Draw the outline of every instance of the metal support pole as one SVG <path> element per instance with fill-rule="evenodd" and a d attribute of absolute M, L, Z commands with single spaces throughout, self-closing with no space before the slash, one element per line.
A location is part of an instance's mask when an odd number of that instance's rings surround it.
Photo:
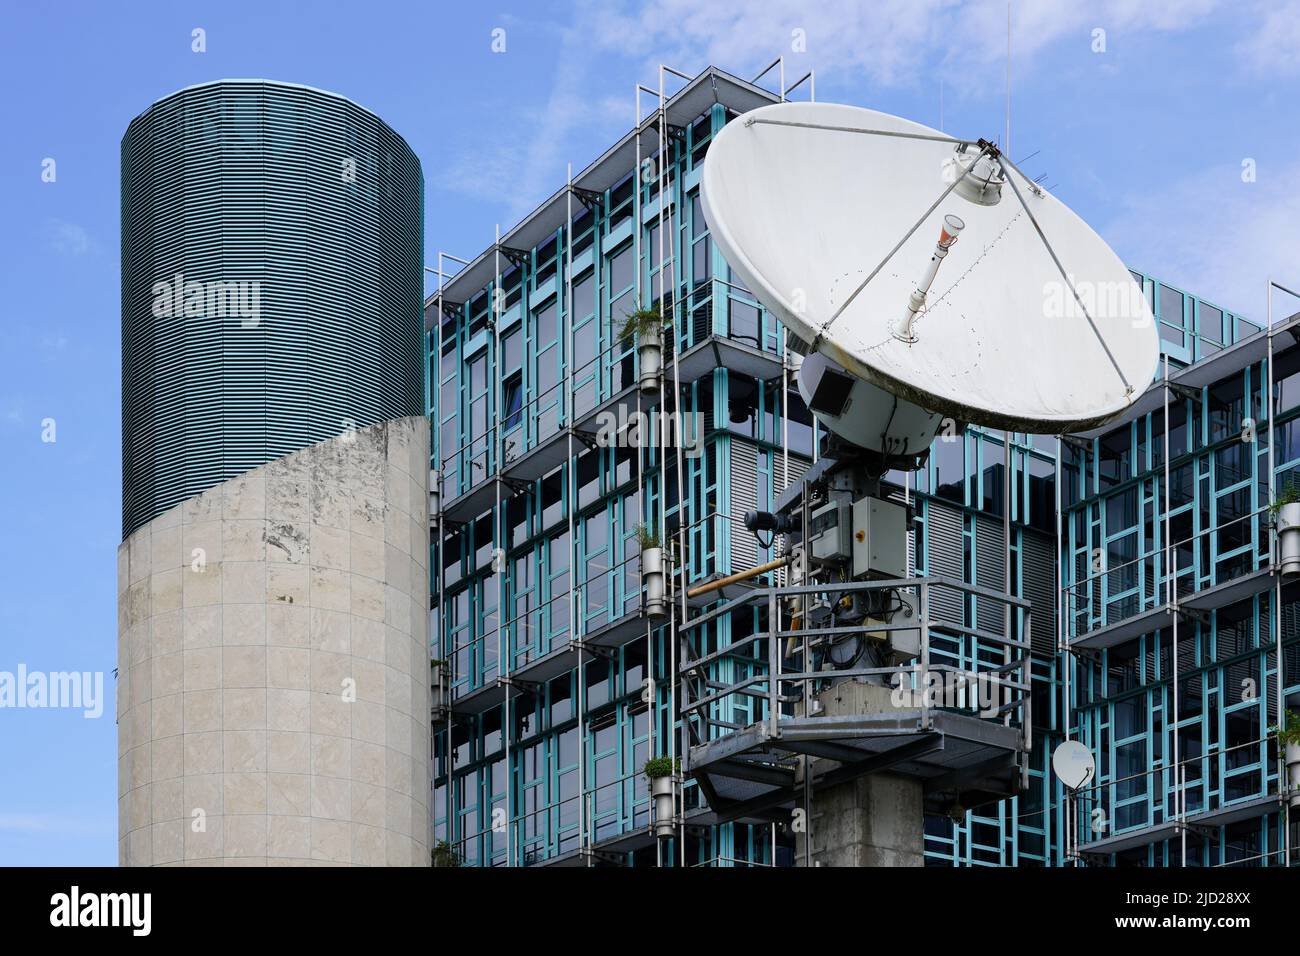
<path fill-rule="evenodd" d="M 681 443 L 679 439 L 675 456 L 678 493 L 678 535 L 681 569 L 680 589 L 680 619 L 670 618 L 670 664 L 672 675 L 670 695 L 670 708 L 672 731 L 670 756 L 676 763 L 679 739 L 677 702 L 678 696 L 678 665 L 677 626 L 687 620 L 687 573 L 689 565 L 686 548 L 686 504 L 687 497 Z M 668 264 L 664 251 L 666 205 L 665 194 L 670 184 L 666 109 L 665 74 L 667 68 L 661 63 L 659 77 L 659 135 L 660 151 L 659 174 L 659 305 L 661 330 L 665 323 L 665 300 L 668 293 L 668 284 L 664 274 Z M 673 388 L 677 427 L 679 433 L 685 420 L 681 408 L 682 401 L 678 347 L 674 338 L 673 359 Z M 685 838 L 684 811 L 679 787 L 674 789 L 674 815 L 678 824 L 678 865 L 685 866 Z M 677 312 L 676 257 L 670 240 L 668 251 L 673 261 L 671 268 L 674 316 Z M 678 323 L 674 320 L 672 327 L 676 338 Z M 670 180 L 680 184 L 680 176 Z"/>
<path fill-rule="evenodd" d="M 1003 433 L 1004 443 L 1003 507 L 1004 569 L 1004 590 L 1007 595 L 1013 594 L 1012 543 L 1011 513 L 1012 509 L 1012 484 L 1011 477 L 1015 459 L 1012 450 L 1012 432 L 1005 429 Z M 1004 634 L 1008 641 L 1012 638 L 1012 605 L 1004 600 L 1003 604 Z M 1012 648 L 1008 643 L 1004 648 L 1004 665 L 1009 665 L 1012 661 Z M 1004 690 L 1002 703 L 1006 705 L 1011 703 L 1013 691 L 1009 687 Z M 1013 714 L 1013 710 L 1008 710 L 1005 722 L 1009 726 Z M 1027 709 L 1022 709 L 1020 716 L 1023 723 L 1027 713 Z"/>
<path fill-rule="evenodd" d="M 768 630 L 769 634 L 768 659 L 769 672 L 768 691 L 768 738 L 775 738 L 778 734 L 779 706 L 781 662 L 781 651 L 780 640 L 777 636 L 780 630 L 780 603 L 775 590 L 770 590 L 768 596 Z"/>
<path fill-rule="evenodd" d="M 1054 494 L 1056 510 L 1056 590 L 1058 605 L 1055 625 L 1057 637 L 1057 658 L 1061 673 L 1061 712 L 1065 741 L 1072 738 L 1071 677 L 1075 658 L 1069 638 L 1069 622 L 1073 609 L 1073 584 L 1068 588 L 1064 585 L 1065 569 L 1065 554 L 1071 552 L 1073 548 L 1066 548 L 1068 531 L 1063 525 L 1062 460 L 1063 436 L 1058 435 L 1055 456 Z M 1062 863 L 1072 862 L 1071 836 L 1073 832 L 1077 803 L 1072 792 L 1064 790 L 1060 826 Z"/>
<path fill-rule="evenodd" d="M 814 836 L 813 809 L 812 758 L 804 754 L 802 761 L 804 770 L 803 781 L 805 816 L 805 867 L 812 867 L 812 848 Z M 807 531 L 811 526 L 811 510 L 810 501 L 811 485 L 805 476 L 803 483 L 800 526 L 803 531 L 803 555 L 801 563 L 801 585 L 811 584 L 812 566 L 808 553 Z M 804 591 L 799 595 L 800 611 L 800 628 L 804 633 L 802 639 L 800 671 L 807 675 L 812 672 L 810 649 L 807 633 L 811 592 Z M 801 683 L 804 716 L 811 712 L 811 683 L 806 677 Z"/>
<path fill-rule="evenodd" d="M 920 611 L 919 615 L 920 631 L 920 659 L 919 686 L 921 705 L 921 727 L 928 731 L 932 726 L 932 716 L 926 687 L 930 670 L 930 584 L 924 580 L 919 587 L 919 595 Z"/>
<path fill-rule="evenodd" d="M 439 251 L 436 301 L 435 362 L 435 382 L 431 384 L 431 404 L 434 409 L 434 421 L 431 426 L 431 448 L 437 448 L 436 456 L 438 480 L 442 480 L 443 466 L 439 427 L 442 365 L 443 286 L 444 280 L 443 253 Z M 452 740 L 451 695 L 454 650 L 443 666 L 446 698 L 444 761 L 446 770 L 445 815 L 446 842 L 454 849 L 458 843 L 454 826 L 455 820 L 453 803 L 454 775 Z M 441 490 L 439 488 L 437 524 L 437 604 L 438 610 L 436 643 L 440 657 L 443 653 L 443 640 L 446 609 L 444 601 L 445 591 L 445 562 L 444 550 L 446 542 Z M 436 388 L 438 399 L 432 398 Z"/>
<path fill-rule="evenodd" d="M 506 866 L 514 866 L 513 841 L 514 813 L 511 780 L 510 657 L 509 642 L 505 633 L 504 543 L 505 523 L 502 506 L 502 490 L 499 474 L 494 484 L 493 545 L 503 557 L 499 567 L 494 569 L 497 588 L 496 626 L 498 680 L 504 680 L 502 718 L 506 787 Z M 493 404 L 499 404 L 502 395 L 500 330 L 504 297 L 501 288 L 500 253 L 501 230 L 497 223 L 494 250 L 492 386 Z M 498 473 L 503 464 L 503 443 L 498 413 L 497 420 L 491 427 L 493 435 L 493 452 L 492 473 Z M 526 287 L 526 275 L 520 282 Z"/>
<path fill-rule="evenodd" d="M 1272 295 L 1275 287 L 1294 295 L 1290 290 L 1278 285 L 1270 278 L 1268 282 L 1266 299 L 1267 305 L 1267 391 L 1265 397 L 1269 433 L 1268 446 L 1268 489 L 1270 504 L 1277 499 L 1274 438 L 1276 410 L 1274 391 L 1274 337 Z M 1278 726 L 1284 726 L 1286 721 L 1284 656 L 1281 622 L 1281 578 L 1277 571 L 1277 563 L 1280 557 L 1278 529 L 1275 518 L 1271 530 L 1271 553 L 1274 563 L 1274 581 L 1271 619 L 1276 656 L 1276 707 Z M 1285 866 L 1290 868 L 1291 860 L 1289 812 L 1284 802 L 1279 836 Z M 1280 797 L 1287 786 L 1287 771 L 1284 748 L 1278 745 L 1278 791 Z"/>
<path fill-rule="evenodd" d="M 642 169 L 641 132 L 642 119 L 640 101 L 642 91 L 651 92 L 638 83 L 635 87 L 635 160 L 633 199 L 633 255 L 635 266 L 634 298 L 636 309 L 641 308 L 643 303 L 642 258 L 642 193 L 645 183 Z M 648 717 L 650 726 L 649 753 L 657 756 L 657 724 L 659 717 L 658 686 L 654 679 L 656 650 L 653 637 L 654 627 L 647 618 L 647 661 L 652 691 L 650 696 Z M 641 500 L 638 506 L 649 520 L 648 488 L 644 458 L 650 449 L 647 443 L 638 450 L 638 466 Z M 658 483 L 659 509 L 658 529 L 661 536 L 666 526 L 662 454 L 659 453 L 660 479 Z M 665 864 L 663 842 L 656 839 L 656 864 L 661 867 Z M 672 584 L 671 549 L 665 548 L 669 588 Z M 641 411 L 642 397 L 639 388 L 637 394 L 638 412 Z M 663 372 L 661 367 L 660 376 L 662 381 Z M 664 391 L 661 383 L 660 394 Z M 671 717 L 669 734 L 671 737 Z"/>
<path fill-rule="evenodd" d="M 1179 638 L 1178 617 L 1176 552 L 1172 550 L 1171 531 L 1171 460 L 1173 456 L 1172 439 L 1169 429 L 1169 403 L 1170 391 L 1168 354 L 1163 358 L 1163 410 L 1165 430 L 1164 468 L 1165 486 L 1165 499 L 1166 605 L 1171 612 L 1171 649 L 1173 730 L 1172 750 L 1175 822 L 1180 836 L 1181 865 L 1186 866 L 1186 833 L 1184 823 L 1185 778 L 1182 764 L 1179 721 L 1179 673 L 1178 642 Z"/>
<path fill-rule="evenodd" d="M 580 759 L 578 768 L 579 814 L 579 854 L 584 866 L 589 864 L 587 849 L 589 844 L 585 770 L 586 740 L 587 730 L 585 708 L 584 644 L 585 617 L 575 598 L 575 585 L 578 568 L 577 531 L 575 515 L 578 505 L 576 493 L 577 470 L 573 427 L 575 419 L 573 387 L 573 377 L 575 369 L 573 324 L 575 317 L 572 298 L 573 196 L 572 163 L 567 168 L 564 279 L 565 300 L 558 314 L 562 316 L 567 312 L 565 352 L 564 357 L 566 372 L 565 424 L 568 457 L 565 466 L 567 479 L 569 552 L 568 595 L 571 641 L 577 645 L 577 712 Z M 583 596 L 587 594 L 588 583 L 584 572 Z"/>
<path fill-rule="evenodd" d="M 444 343 L 442 339 L 443 310 L 444 260 L 449 260 L 463 266 L 468 264 L 468 260 L 438 251 L 436 305 L 437 322 L 435 341 L 435 382 L 431 383 L 431 404 L 435 412 L 435 420 L 431 425 L 431 449 L 437 446 L 438 481 L 442 481 L 445 463 L 442 458 L 443 449 L 438 444 L 437 428 L 439 424 L 436 419 L 441 413 L 440 404 L 432 398 L 434 388 L 440 398 L 442 363 L 441 354 Z M 450 702 L 452 678 L 450 662 L 454 659 L 454 647 L 444 666 L 445 690 L 448 702 L 445 717 L 446 740 L 444 754 L 446 769 L 446 793 L 444 798 L 446 818 L 446 842 L 453 848 L 460 844 L 456 833 L 454 803 L 454 768 L 452 740 L 453 717 Z M 436 639 L 440 655 L 442 650 L 446 609 L 444 601 L 446 585 L 444 551 L 446 540 L 446 527 L 442 509 L 443 498 L 439 488 L 439 511 L 436 525 L 438 546 L 437 593 L 438 614 Z"/>

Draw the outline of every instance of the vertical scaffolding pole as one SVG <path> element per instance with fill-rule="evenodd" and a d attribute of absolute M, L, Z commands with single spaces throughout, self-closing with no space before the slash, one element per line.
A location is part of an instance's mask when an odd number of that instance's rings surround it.
<path fill-rule="evenodd" d="M 575 599 L 576 578 L 578 566 L 577 533 L 575 514 L 577 509 L 577 467 L 574 451 L 574 427 L 575 418 L 573 389 L 574 361 L 574 315 L 572 299 L 572 268 L 573 226 L 572 203 L 573 189 L 572 166 L 571 162 L 567 165 L 564 276 L 564 307 L 556 312 L 562 317 L 568 312 L 564 358 L 566 370 L 565 424 L 568 457 L 565 465 L 568 502 L 569 556 L 568 593 L 571 641 L 577 645 L 577 722 L 580 756 L 578 770 L 578 788 L 579 858 L 589 866 L 585 768 L 587 745 L 584 660 L 585 617 Z M 584 571 L 583 596 L 588 592 Z"/>
<path fill-rule="evenodd" d="M 790 366 L 788 354 L 783 336 L 779 336 L 778 340 L 782 353 L 782 393 L 781 397 L 782 431 L 781 443 L 782 447 L 782 473 L 780 489 L 783 493 L 789 484 L 789 403 L 788 398 L 790 383 Z M 781 576 L 784 578 L 784 569 Z"/>
<path fill-rule="evenodd" d="M 431 449 L 437 447 L 436 455 L 439 509 L 436 526 L 438 566 L 436 575 L 438 615 L 436 639 L 439 653 L 443 653 L 443 623 L 445 619 L 445 561 L 444 554 L 446 525 L 442 509 L 443 498 L 441 493 L 444 465 L 438 431 L 440 424 L 437 419 L 441 412 L 439 405 L 441 383 L 443 342 L 442 337 L 443 312 L 444 258 L 465 266 L 469 261 L 440 251 L 437 255 L 437 270 L 435 352 L 435 375 L 430 387 L 430 404 L 435 410 L 435 419 L 431 426 Z M 446 768 L 446 787 L 445 802 L 447 844 L 454 849 L 458 844 L 455 827 L 453 791 L 454 776 L 452 739 L 451 678 L 450 660 L 444 659 L 444 674 L 447 703 L 445 716 L 446 738 L 444 757 Z M 432 398 L 436 389 L 439 400 Z"/>
<path fill-rule="evenodd" d="M 789 399 L 791 367 L 785 334 L 779 334 L 778 345 L 781 351 L 782 371 L 781 383 L 782 447 L 781 459 L 782 469 L 780 490 L 783 494 L 790 484 Z M 775 735 L 778 712 L 777 678 L 780 663 L 777 638 L 772 637 L 769 670 L 769 711 L 771 722 L 771 731 Z M 769 601 L 769 626 L 775 635 L 774 622 L 779 623 L 778 603 L 774 598 Z M 770 864 L 775 868 L 777 848 L 777 826 L 774 821 L 771 825 L 771 853 Z M 774 577 L 775 582 L 785 585 L 789 579 L 789 565 L 779 569 Z M 780 58 L 780 78 L 781 102 L 785 102 L 784 59 L 783 54 Z M 778 498 L 775 493 L 772 497 L 773 503 Z"/>
<path fill-rule="evenodd" d="M 1070 674 L 1073 666 L 1073 653 L 1068 640 L 1067 622 L 1071 614 L 1072 604 L 1072 587 L 1068 592 L 1064 584 L 1065 553 L 1073 550 L 1067 547 L 1063 553 L 1062 482 L 1062 451 L 1064 436 L 1058 435 L 1056 444 L 1054 484 L 1056 535 L 1056 591 L 1058 603 L 1056 626 L 1058 659 L 1060 663 L 1062 685 L 1061 710 L 1065 741 L 1071 740 Z M 1075 811 L 1073 794 L 1065 787 L 1062 792 L 1064 817 L 1060 824 L 1062 863 L 1072 862 L 1072 852 L 1070 846 L 1071 822 Z"/>
<path fill-rule="evenodd" d="M 1280 556 L 1277 522 L 1275 517 L 1270 531 L 1271 543 L 1270 552 L 1276 567 L 1272 591 L 1271 625 L 1273 629 L 1276 663 L 1276 702 L 1278 726 L 1285 726 L 1286 717 L 1285 702 L 1285 681 L 1282 626 L 1281 578 L 1276 569 Z M 1274 395 L 1274 337 L 1272 295 L 1276 284 L 1269 278 L 1266 297 L 1267 373 L 1267 390 L 1265 398 L 1269 431 L 1268 446 L 1268 489 L 1270 504 L 1277 500 L 1274 438 L 1276 405 Z M 1280 843 L 1285 868 L 1291 866 L 1289 811 L 1285 801 L 1281 801 L 1282 813 L 1280 828 Z M 1287 771 L 1284 748 L 1278 745 L 1278 788 L 1279 798 L 1284 793 L 1287 783 Z"/>
<path fill-rule="evenodd" d="M 1171 612 L 1171 649 L 1173 732 L 1172 748 L 1173 760 L 1174 812 L 1176 828 L 1180 838 L 1181 865 L 1186 866 L 1186 834 L 1183 819 L 1185 793 L 1179 729 L 1179 635 L 1177 601 L 1177 577 L 1176 556 L 1171 538 L 1171 462 L 1173 451 L 1169 423 L 1170 380 L 1168 354 L 1163 355 L 1163 387 L 1162 391 L 1164 432 L 1164 493 L 1166 605 Z"/>
<path fill-rule="evenodd" d="M 441 485 L 443 466 L 440 433 L 441 397 L 443 301 L 443 252 L 439 250 L 437 272 L 435 351 L 435 382 L 431 383 L 431 405 L 435 409 L 434 420 L 431 426 L 431 448 L 436 448 L 437 479 Z M 451 670 L 448 659 L 444 658 L 443 672 L 446 709 L 445 715 L 446 735 L 444 758 L 446 770 L 445 801 L 445 830 L 448 845 L 454 849 L 458 843 L 454 828 L 453 791 L 454 770 L 452 761 Z M 437 525 L 437 608 L 437 644 L 440 658 L 443 653 L 443 635 L 446 609 L 444 601 L 445 589 L 445 528 L 442 505 L 443 498 L 439 487 Z M 432 396 L 436 388 L 438 397 L 435 401 Z"/>
<path fill-rule="evenodd" d="M 638 82 L 635 87 L 635 111 L 633 128 L 635 132 L 635 157 L 633 199 L 633 258 L 635 265 L 634 301 L 637 309 L 642 307 L 643 288 L 641 263 L 642 251 L 642 190 L 645 184 L 642 168 L 641 142 L 642 122 L 640 99 L 645 88 Z M 658 686 L 655 680 L 655 643 L 653 639 L 654 627 L 647 615 L 646 630 L 647 652 L 647 671 L 649 678 L 648 722 L 649 726 L 648 752 L 652 757 L 657 756 Z M 647 452 L 645 437 L 638 431 L 640 447 L 637 456 L 640 485 L 640 500 L 637 508 L 649 520 L 650 515 L 645 463 L 644 459 Z M 661 536 L 666 526 L 663 514 L 664 490 L 661 458 L 659 491 L 660 516 L 657 526 Z M 664 866 L 662 841 L 655 837 L 656 865 Z M 650 807 L 650 829 L 654 832 L 654 800 Z M 637 388 L 637 412 L 641 412 L 642 396 Z M 672 579 L 670 570 L 669 585 Z M 663 374 L 661 366 L 660 379 Z"/>
<path fill-rule="evenodd" d="M 506 867 L 514 866 L 513 839 L 514 818 L 511 781 L 511 667 L 509 643 L 505 629 L 505 594 L 504 583 L 505 567 L 504 530 L 506 526 L 502 512 L 502 490 L 499 475 L 494 483 L 493 531 L 494 559 L 500 554 L 499 566 L 494 566 L 497 594 L 497 628 L 498 680 L 504 682 L 502 709 L 502 726 L 506 788 Z M 499 417 L 501 394 L 500 346 L 503 296 L 500 265 L 501 229 L 497 223 L 494 249 L 494 281 L 492 302 L 493 330 L 492 373 L 492 402 L 498 414 L 497 419 L 491 427 L 493 451 L 492 471 L 498 474 L 503 464 L 503 444 Z M 528 280 L 525 275 L 520 282 Z"/>
<path fill-rule="evenodd" d="M 665 86 L 666 67 L 659 64 L 659 114 L 658 118 L 659 150 L 659 308 L 661 330 L 664 324 L 667 284 L 664 274 L 666 263 L 664 255 L 665 221 L 665 193 L 668 187 L 668 147 Z M 675 460 L 677 483 L 678 545 L 681 574 L 679 583 L 681 623 L 687 619 L 687 573 L 685 504 L 686 496 L 682 450 L 679 441 Z M 676 768 L 679 754 L 677 701 L 678 693 L 677 630 L 679 619 L 670 615 L 670 642 L 669 647 L 671 678 L 670 697 L 670 758 Z M 676 338 L 678 329 L 674 320 L 673 381 L 675 421 L 679 430 L 683 422 L 679 356 Z M 685 865 L 684 818 L 679 781 L 673 792 L 674 817 L 677 823 L 678 861 L 681 866 Z M 674 280 L 674 316 L 676 312 L 676 284 Z M 666 413 L 667 404 L 665 400 L 663 404 Z"/>
<path fill-rule="evenodd" d="M 803 790 L 805 813 L 804 866 L 809 869 L 812 865 L 812 848 L 814 835 L 812 799 L 812 758 L 806 754 L 799 757 L 803 770 Z M 799 671 L 805 674 L 811 673 L 810 645 L 806 635 L 811 594 L 804 592 L 799 595 L 800 627 L 805 633 L 801 640 L 801 659 Z M 810 483 L 805 472 L 802 491 L 800 528 L 807 529 L 811 527 Z M 921 610 L 920 617 L 922 654 L 927 654 L 927 589 L 922 585 L 920 597 Z M 811 583 L 812 572 L 807 550 L 809 546 L 805 540 L 800 583 L 804 587 Z M 811 712 L 811 684 L 806 677 L 800 683 L 805 716 Z M 923 713 L 923 726 L 927 726 Z"/>
<path fill-rule="evenodd" d="M 1012 500 L 1012 484 L 1011 477 L 1014 461 L 1012 449 L 1012 431 L 1003 430 L 1004 446 L 1003 504 L 1004 576 L 1004 594 L 1012 594 L 1013 575 L 1012 566 L 1012 533 L 1011 522 Z M 1003 601 L 1004 636 L 1009 642 L 1012 637 L 1012 607 L 1010 603 Z M 1004 665 L 1009 665 L 1012 660 L 1012 646 L 1008 643 L 1003 646 Z M 1008 686 L 1003 693 L 1002 705 L 1009 704 L 1012 700 L 1012 690 Z M 1024 726 L 1028 713 L 1028 703 L 1021 709 L 1022 731 L 1028 729 Z M 1009 726 L 1014 711 L 1008 710 L 1005 722 Z M 1029 696 L 1026 690 L 1026 701 Z"/>

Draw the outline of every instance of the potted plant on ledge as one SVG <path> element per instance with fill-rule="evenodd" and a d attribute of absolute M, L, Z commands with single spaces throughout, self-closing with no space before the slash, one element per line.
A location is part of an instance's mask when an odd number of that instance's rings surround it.
<path fill-rule="evenodd" d="M 656 836 L 661 839 L 671 838 L 674 832 L 673 797 L 680 761 L 674 761 L 668 757 L 656 757 L 647 761 L 644 767 L 644 774 L 649 779 L 650 791 L 654 800 L 654 827 Z"/>
<path fill-rule="evenodd" d="M 431 848 L 431 866 L 435 868 L 457 868 L 461 866 L 461 856 L 447 841 L 441 840 Z"/>
<path fill-rule="evenodd" d="M 1277 496 L 1269 507 L 1277 528 L 1278 542 L 1278 560 L 1281 575 L 1285 578 L 1292 578 L 1300 575 L 1300 489 L 1290 483 L 1284 488 L 1279 490 Z"/>
<path fill-rule="evenodd" d="M 645 589 L 646 600 L 645 607 L 648 616 L 661 617 L 667 613 L 667 606 L 663 550 L 658 535 L 643 525 L 637 525 L 636 534 L 640 550 L 640 560 L 642 583 Z"/>
<path fill-rule="evenodd" d="M 659 376 L 662 365 L 662 318 L 657 307 L 639 309 L 627 315 L 619 334 L 620 341 L 625 345 L 636 342 L 639 362 L 639 388 L 645 394 L 656 394 L 659 389 Z"/>
<path fill-rule="evenodd" d="M 435 658 L 431 662 L 431 715 L 434 720 L 445 717 L 448 703 L 447 661 Z"/>
<path fill-rule="evenodd" d="M 1289 805 L 1294 809 L 1300 808 L 1300 713 L 1293 711 L 1287 711 L 1283 724 L 1271 729 L 1277 739 L 1279 748 L 1284 758 L 1290 789 Z"/>

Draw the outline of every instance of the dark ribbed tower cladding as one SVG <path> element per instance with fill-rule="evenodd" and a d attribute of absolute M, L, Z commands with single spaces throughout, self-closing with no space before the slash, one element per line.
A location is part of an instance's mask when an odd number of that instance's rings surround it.
<path fill-rule="evenodd" d="M 160 100 L 131 122 L 121 143 L 123 488 L 123 537 L 180 502 L 241 473 L 351 429 L 423 413 L 422 304 L 422 174 L 419 161 L 404 140 L 377 117 L 342 97 L 307 87 L 257 80 L 224 80 L 187 88 Z"/>

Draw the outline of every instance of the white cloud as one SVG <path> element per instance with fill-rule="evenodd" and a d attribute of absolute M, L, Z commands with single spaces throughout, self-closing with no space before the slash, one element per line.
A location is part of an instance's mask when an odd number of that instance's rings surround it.
<path fill-rule="evenodd" d="M 710 64 L 748 78 L 784 50 L 788 83 L 813 66 L 821 78 L 864 79 L 879 86 L 904 86 L 944 76 L 957 97 L 963 78 L 982 87 L 1001 88 L 1006 51 L 1006 3 L 1002 0 L 825 0 L 818 2 L 731 0 L 669 0 L 640 4 L 626 0 L 583 0 L 567 25 L 533 25 L 553 30 L 560 47 L 544 107 L 505 123 L 489 148 L 477 139 L 440 180 L 444 188 L 503 203 L 506 229 L 562 184 L 565 163 L 573 158 L 576 170 L 591 156 L 572 156 L 575 133 L 618 135 L 632 126 L 631 85 L 623 96 L 608 83 L 608 70 L 655 85 L 659 62 L 693 75 Z M 1285 192 L 1285 177 L 1244 185 L 1233 169 L 1211 171 L 1134 202 L 1103 231 L 1129 261 L 1152 268 L 1233 308 L 1260 312 L 1266 263 L 1281 278 L 1291 266 L 1267 233 L 1294 221 L 1300 199 Z M 1133 31 L 1177 32 L 1206 27 L 1217 15 L 1236 33 L 1223 42 L 1236 42 L 1243 71 L 1300 69 L 1300 0 L 1285 0 L 1276 9 L 1261 2 L 1244 10 L 1223 0 L 1106 0 L 1084 5 L 1067 0 L 1015 0 L 1012 6 L 1014 73 L 1020 85 L 1049 63 L 1050 49 L 1064 42 L 1090 43 L 1093 28 L 1106 29 L 1111 44 Z M 1195 198 L 1203 202 L 1205 228 L 1173 237 L 1160 229 L 1161 216 Z M 806 33 L 807 53 L 791 52 L 792 30 Z"/>
<path fill-rule="evenodd" d="M 550 31 L 559 42 L 555 69 L 545 104 L 525 115 L 508 116 L 494 120 L 486 138 L 492 145 L 485 148 L 484 137 L 478 136 L 438 179 L 440 187 L 477 198 L 503 201 L 504 207 L 503 232 L 563 185 L 567 163 L 573 160 L 575 174 L 591 157 L 574 157 L 570 152 L 575 130 L 597 128 L 614 138 L 633 126 L 631 88 L 625 98 L 601 94 L 605 89 L 592 75 L 590 35 L 582 15 L 571 24 L 559 27 L 537 24 L 537 29 Z"/>
<path fill-rule="evenodd" d="M 1235 45 L 1234 52 L 1248 68 L 1260 75 L 1293 75 L 1300 71 L 1300 58 L 1296 55 L 1300 47 L 1300 0 L 1281 0 L 1243 14 L 1260 25 L 1257 29 Z"/>
<path fill-rule="evenodd" d="M 47 352 L 51 352 L 55 353 L 63 351 L 67 346 L 69 342 L 68 337 L 60 332 L 42 335 L 40 339 L 40 347 Z"/>
<path fill-rule="evenodd" d="M 779 0 L 758 4 L 744 0 L 662 0 L 634 12 L 627 6 L 604 6 L 593 15 L 592 35 L 605 49 L 633 56 L 654 56 L 685 72 L 695 72 L 711 63 L 734 71 L 757 70 L 781 52 L 787 56 L 787 81 L 795 79 L 788 70 L 792 60 L 801 70 L 812 64 L 822 75 L 851 74 L 884 86 L 906 85 L 933 74 L 937 69 L 956 78 L 971 70 L 1005 63 L 1007 40 L 1007 6 L 1003 0 L 884 0 L 870 4 L 854 0 L 828 0 L 818 3 Z M 1117 32 L 1145 30 L 1174 31 L 1196 27 L 1223 4 L 1223 0 L 1165 0 L 1161 4 L 1137 0 L 1109 0 L 1085 5 L 1065 0 L 1019 0 L 1012 4 L 1013 66 L 1028 69 L 1046 48 L 1074 33 L 1087 44 L 1094 26 Z M 793 30 L 804 30 L 807 42 L 806 58 L 791 51 Z"/>
<path fill-rule="evenodd" d="M 1154 271 L 1161 277 L 1225 308 L 1263 322 L 1266 315 L 1266 286 L 1269 279 L 1300 290 L 1300 259 L 1288 239 L 1300 217 L 1300 195 L 1293 186 L 1300 174 L 1300 162 L 1286 169 L 1259 169 L 1257 182 L 1242 182 L 1240 166 L 1220 165 L 1175 181 L 1165 188 L 1125 200 L 1123 211 L 1098 230 L 1125 260 L 1135 267 Z M 1275 293 L 1274 320 L 1297 311 L 1300 303 Z"/>
<path fill-rule="evenodd" d="M 85 227 L 56 218 L 48 218 L 45 223 L 45 238 L 48 245 L 59 254 L 77 257 L 85 255 L 95 250 L 97 246 Z"/>
<path fill-rule="evenodd" d="M 104 823 L 93 823 L 77 817 L 58 816 L 47 814 L 26 814 L 0 813 L 0 832 L 10 832 L 32 834 L 91 835 L 101 835 L 112 830 Z"/>

